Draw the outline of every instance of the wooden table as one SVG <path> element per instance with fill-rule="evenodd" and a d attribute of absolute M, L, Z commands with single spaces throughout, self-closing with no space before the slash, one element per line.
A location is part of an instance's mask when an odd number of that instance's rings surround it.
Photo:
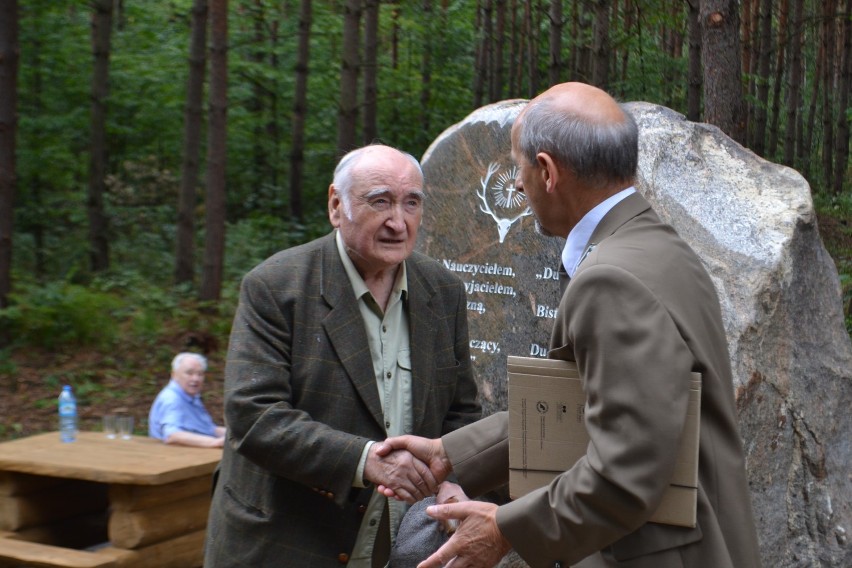
<path fill-rule="evenodd" d="M 0 566 L 36 566 L 69 568 L 126 567 L 188 568 L 202 565 L 203 543 L 209 506 L 212 473 L 221 458 L 222 450 L 168 446 L 158 440 L 135 436 L 128 440 L 107 438 L 101 433 L 81 432 L 75 443 L 61 443 L 58 431 L 0 443 Z"/>

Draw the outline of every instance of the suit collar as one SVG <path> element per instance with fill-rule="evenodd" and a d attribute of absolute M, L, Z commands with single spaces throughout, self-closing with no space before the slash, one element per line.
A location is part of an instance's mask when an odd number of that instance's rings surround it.
<path fill-rule="evenodd" d="M 651 207 L 648 201 L 637 191 L 624 199 L 612 208 L 602 219 L 594 231 L 589 243 L 591 245 L 595 245 L 612 234 L 628 221 Z"/>

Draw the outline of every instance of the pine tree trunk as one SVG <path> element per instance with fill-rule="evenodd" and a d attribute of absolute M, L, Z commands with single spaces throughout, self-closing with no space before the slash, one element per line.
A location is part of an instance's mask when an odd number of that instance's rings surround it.
<path fill-rule="evenodd" d="M 834 107 L 832 97 L 835 85 L 834 76 L 836 29 L 835 22 L 836 0 L 823 0 L 823 23 L 824 29 L 823 40 L 825 48 L 825 56 L 823 68 L 823 85 L 821 110 L 822 114 L 822 171 L 823 187 L 827 192 L 831 187 L 834 179 L 833 170 L 833 157 L 835 152 L 834 135 Z"/>
<path fill-rule="evenodd" d="M 786 112 L 787 116 L 784 140 L 783 163 L 788 166 L 793 167 L 795 162 L 796 152 L 797 132 L 801 123 L 801 93 L 800 89 L 802 82 L 802 28 L 803 24 L 802 17 L 804 0 L 793 0 L 792 31 L 790 45 L 790 71 L 788 75 L 788 83 L 786 103 Z"/>
<path fill-rule="evenodd" d="M 364 109 L 362 139 L 365 145 L 376 141 L 378 137 L 377 115 L 378 69 L 378 37 L 379 15 L 379 0 L 365 0 L 364 7 L 364 86 L 363 105 Z M 430 0 L 424 0 L 427 4 Z"/>
<path fill-rule="evenodd" d="M 622 86 L 619 96 L 623 99 L 626 95 L 627 81 L 629 59 L 631 48 L 625 47 L 621 50 L 620 59 L 620 66 L 619 79 Z M 622 34 L 629 34 L 628 30 L 633 30 L 633 22 L 634 8 L 632 0 L 624 0 L 623 15 L 621 23 Z"/>
<path fill-rule="evenodd" d="M 777 34 L 775 72 L 773 86 L 769 139 L 766 155 L 770 157 L 775 157 L 777 150 L 779 135 L 779 129 L 781 94 L 781 88 L 784 79 L 785 63 L 785 55 L 789 45 L 787 39 L 789 33 L 788 22 L 789 0 L 781 0 L 779 6 L 778 27 Z"/>
<path fill-rule="evenodd" d="M 301 0 L 298 30 L 298 42 L 292 126 L 292 140 L 290 160 L 290 212 L 293 217 L 299 220 L 303 219 L 302 196 L 306 123 L 308 102 L 307 101 L 310 53 L 310 37 L 312 21 L 312 7 L 311 0 Z"/>
<path fill-rule="evenodd" d="M 608 89 L 609 77 L 609 69 L 610 43 L 609 39 L 610 13 L 611 4 L 610 0 L 594 0 L 594 9 L 593 37 L 592 56 L 592 84 L 604 90 Z"/>
<path fill-rule="evenodd" d="M 485 0 L 482 12 L 482 32 L 483 36 L 482 51 L 484 77 L 483 78 L 483 97 L 487 91 L 487 103 L 495 102 L 493 98 L 494 88 L 494 48 L 493 15 L 493 0 Z"/>
<path fill-rule="evenodd" d="M 495 30 L 493 42 L 494 48 L 494 57 L 492 90 L 491 97 L 492 101 L 498 101 L 503 99 L 504 87 L 504 57 L 506 4 L 506 0 L 495 0 Z"/>
<path fill-rule="evenodd" d="M 19 45 L 18 34 L 19 20 L 17 0 L 0 0 L 0 93 L 6 93 L 0 99 L 0 309 L 8 307 L 8 297 L 12 287 L 12 279 L 13 209 L 16 187 L 16 146 L 17 124 L 17 83 L 19 60 Z M 0 346 L 11 338 L 5 337 L 5 331 L 0 331 Z"/>
<path fill-rule="evenodd" d="M 562 70 L 562 32 L 564 25 L 562 13 L 562 0 L 551 0 L 549 9 L 550 25 L 549 29 L 550 33 L 549 38 L 549 81 L 551 86 L 561 82 Z"/>
<path fill-rule="evenodd" d="M 205 244 L 202 279 L 199 296 L 202 301 L 216 302 L 220 298 L 222 282 L 224 259 L 226 207 L 227 89 L 228 67 L 228 0 L 209 0 L 211 29 L 210 38 L 210 70 L 208 134 L 205 216 Z"/>
<path fill-rule="evenodd" d="M 734 140 L 742 144 L 745 140 L 744 107 L 741 79 L 738 5 L 736 0 L 701 0 L 700 19 L 702 31 L 702 58 L 704 66 L 704 87 L 705 121 L 718 127 Z"/>
<path fill-rule="evenodd" d="M 483 33 L 485 7 L 482 0 L 478 0 L 477 5 L 475 27 L 478 36 L 476 42 L 474 64 L 473 89 L 473 108 L 479 108 L 484 104 L 485 88 L 485 80 L 487 73 L 487 33 Z"/>
<path fill-rule="evenodd" d="M 533 8 L 532 4 L 534 0 L 527 0 L 525 3 L 525 24 L 527 40 L 527 63 L 528 97 L 532 98 L 539 93 L 539 76 L 537 67 L 538 59 L 537 48 L 538 44 L 537 23 L 534 17 Z"/>
<path fill-rule="evenodd" d="M 195 248 L 194 244 L 195 232 L 195 216 L 202 131 L 203 98 L 206 62 L 206 54 L 207 0 L 194 0 L 192 11 L 191 35 L 184 130 L 183 155 L 178 210 L 175 279 L 176 283 L 191 283 L 194 278 Z"/>
<path fill-rule="evenodd" d="M 757 97 L 754 112 L 753 140 L 751 148 L 755 153 L 761 156 L 765 156 L 765 148 L 768 100 L 769 90 L 770 61 L 772 50 L 771 35 L 772 13 L 772 0 L 762 0 L 760 8 L 760 48 L 757 67 L 756 91 Z"/>
<path fill-rule="evenodd" d="M 699 21 L 699 0 L 687 0 L 688 36 L 689 47 L 688 52 L 688 75 L 687 80 L 688 84 L 687 97 L 687 119 L 696 122 L 701 121 L 701 100 L 703 80 L 701 56 L 701 29 Z"/>
<path fill-rule="evenodd" d="M 847 110 L 849 106 L 850 90 L 852 90 L 852 0 L 846 0 L 841 26 L 842 40 L 841 72 L 837 91 L 838 95 L 837 132 L 835 144 L 834 163 L 834 176 L 832 186 L 833 193 L 837 195 L 842 193 L 848 167 L 850 130 Z"/>
<path fill-rule="evenodd" d="M 823 71 L 825 65 L 824 48 L 820 46 L 817 56 L 815 71 L 813 75 L 812 87 L 810 95 L 808 98 L 809 102 L 807 116 L 802 127 L 801 140 L 797 145 L 797 160 L 801 167 L 803 175 L 809 179 L 812 172 L 812 160 L 808 158 L 813 154 L 812 142 L 817 112 L 817 104 L 822 83 Z"/>
<path fill-rule="evenodd" d="M 358 77 L 360 65 L 360 40 L 361 0 L 346 0 L 344 7 L 340 87 L 340 97 L 338 119 L 337 153 L 340 157 L 356 147 L 357 139 L 358 103 L 357 99 L 358 87 Z"/>
<path fill-rule="evenodd" d="M 92 17 L 92 43 L 94 62 L 91 87 L 90 156 L 87 207 L 89 226 L 90 268 L 95 272 L 106 270 L 109 266 L 109 246 L 108 223 L 104 208 L 104 194 L 106 190 L 107 147 L 106 140 L 106 125 L 110 47 L 113 9 L 113 0 L 94 0 L 91 4 L 94 10 Z"/>

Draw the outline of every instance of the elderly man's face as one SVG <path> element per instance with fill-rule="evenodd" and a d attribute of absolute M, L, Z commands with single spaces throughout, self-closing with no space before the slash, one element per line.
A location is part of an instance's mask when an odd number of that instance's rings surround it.
<path fill-rule="evenodd" d="M 180 362 L 177 369 L 172 373 L 172 377 L 187 394 L 194 396 L 199 395 L 203 387 L 205 375 L 204 366 L 199 359 L 192 357 L 184 357 Z"/>
<path fill-rule="evenodd" d="M 348 208 L 335 189 L 330 196 L 329 207 L 331 224 L 338 228 L 352 261 L 365 278 L 371 275 L 397 266 L 411 254 L 416 242 L 417 232 L 422 220 L 423 196 L 423 181 L 419 171 L 405 156 L 389 148 L 377 148 L 361 158 L 353 169 L 353 186 L 350 190 Z"/>

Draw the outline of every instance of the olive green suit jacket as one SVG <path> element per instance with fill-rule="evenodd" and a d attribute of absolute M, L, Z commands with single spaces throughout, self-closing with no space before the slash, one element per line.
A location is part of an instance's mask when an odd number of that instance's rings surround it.
<path fill-rule="evenodd" d="M 205 567 L 339 567 L 351 552 L 371 490 L 350 487 L 365 443 L 387 437 L 364 323 L 332 234 L 307 244 L 280 252 L 259 265 L 244 278 L 230 340 L 225 381 L 225 418 L 229 432 L 211 505 L 205 555 Z M 414 434 L 435 438 L 480 418 L 480 409 L 470 361 L 464 286 L 459 279 L 430 258 L 414 253 L 407 261 L 410 360 L 400 357 L 397 364 L 411 367 Z"/>
<path fill-rule="evenodd" d="M 591 438 L 585 456 L 552 483 L 499 508 L 497 518 L 500 530 L 532 568 L 559 566 L 657 568 L 758 568 L 758 549 L 733 396 L 732 373 L 718 299 L 713 284 L 698 257 L 670 226 L 664 225 L 638 192 L 619 203 L 604 217 L 590 239 L 590 249 L 563 294 L 551 338 L 549 358 L 577 361 L 586 394 L 586 426 Z M 690 372 L 702 373 L 697 527 L 685 528 L 646 522 L 659 503 L 673 473 L 677 449 L 685 426 Z M 502 413 L 445 436 L 444 443 L 463 488 L 475 494 L 505 481 L 508 464 L 506 414 Z"/>

